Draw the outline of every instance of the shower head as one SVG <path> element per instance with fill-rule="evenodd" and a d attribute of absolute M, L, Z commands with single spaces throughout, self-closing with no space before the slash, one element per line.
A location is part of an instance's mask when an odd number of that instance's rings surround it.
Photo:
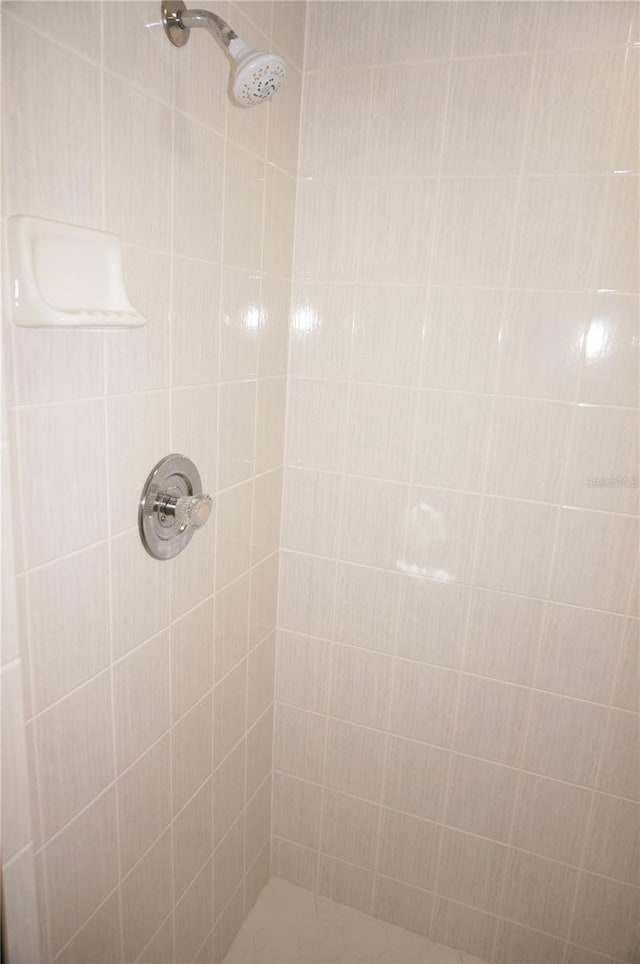
<path fill-rule="evenodd" d="M 215 14 L 204 10 L 187 10 L 182 0 L 163 0 L 161 6 L 164 29 L 171 43 L 177 46 L 184 46 L 188 40 L 191 27 L 204 27 L 224 49 L 232 63 L 229 85 L 230 96 L 236 105 L 242 107 L 252 107 L 272 97 L 281 88 L 286 76 L 285 62 L 279 56 L 254 50 L 241 40 L 229 25 Z"/>

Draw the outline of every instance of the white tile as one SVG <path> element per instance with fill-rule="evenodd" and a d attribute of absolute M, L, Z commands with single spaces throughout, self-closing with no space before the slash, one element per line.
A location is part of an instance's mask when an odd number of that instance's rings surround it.
<path fill-rule="evenodd" d="M 170 743 L 168 735 L 153 746 L 118 778 L 118 801 L 120 858 L 123 875 L 129 870 L 169 824 L 171 813 L 170 786 Z"/>
<path fill-rule="evenodd" d="M 453 50 L 456 57 L 491 55 L 502 55 L 532 51 L 536 45 L 537 4 L 524 1 L 515 5 L 509 2 L 474 0 L 459 8 Z"/>
<path fill-rule="evenodd" d="M 540 857 L 511 850 L 501 912 L 507 918 L 559 937 L 567 937 L 568 933 L 576 881 L 578 872 L 574 869 Z"/>
<path fill-rule="evenodd" d="M 289 389 L 287 441 L 286 455 L 288 463 L 296 466 L 342 472 L 344 460 L 344 440 L 346 435 L 348 383 L 311 380 L 312 379 L 292 379 Z"/>
<path fill-rule="evenodd" d="M 273 873 L 308 889 L 314 887 L 317 874 L 317 866 L 318 856 L 317 851 L 312 851 L 276 837 L 272 837 L 272 863 Z"/>
<path fill-rule="evenodd" d="M 344 177 L 362 174 L 369 157 L 367 147 L 368 111 L 373 75 L 371 70 L 339 70 L 305 75 L 304 110 L 301 115 L 301 148 L 299 177 Z"/>
<path fill-rule="evenodd" d="M 227 91 L 228 73 L 229 68 L 223 57 L 212 55 L 212 40 L 205 30 L 195 30 L 190 34 L 188 50 L 178 51 L 168 48 L 173 63 L 175 107 L 221 133 L 224 132 L 228 101 Z M 219 16 L 226 17 L 226 3 L 221 3 L 216 6 Z"/>
<path fill-rule="evenodd" d="M 175 897 L 179 899 L 211 855 L 213 848 L 213 831 L 212 810 L 213 800 L 211 780 L 209 780 L 200 789 L 174 819 L 172 828 L 173 866 Z"/>
<path fill-rule="evenodd" d="M 213 738 L 214 742 L 214 763 L 216 767 L 245 733 L 246 721 L 246 663 L 241 663 L 216 686 L 214 694 Z M 207 723 L 204 708 L 199 715 L 203 731 L 206 732 Z M 206 760 L 204 754 L 196 767 L 205 774 Z"/>
<path fill-rule="evenodd" d="M 365 728 L 331 719 L 327 721 L 326 738 L 326 759 L 322 783 L 329 788 L 376 802 L 380 801 L 382 787 L 385 745 L 386 739 L 384 735 Z"/>
<path fill-rule="evenodd" d="M 413 481 L 423 485 L 475 491 L 481 491 L 488 443 L 493 402 L 492 398 L 465 393 L 422 391 L 420 395 L 416 433 L 416 450 L 413 471 Z"/>
<path fill-rule="evenodd" d="M 634 40 L 638 27 L 638 15 L 635 7 L 619 2 L 615 2 L 605 9 L 595 6 L 582 9 L 575 8 L 571 3 L 565 0 L 556 4 L 551 8 L 541 8 L 538 41 L 541 49 L 578 48 L 600 45 L 626 44 Z"/>
<path fill-rule="evenodd" d="M 295 1 L 286 5 L 275 3 L 273 7 L 272 38 L 275 45 L 281 48 L 290 61 L 298 67 L 302 67 L 306 14 L 306 3 Z"/>
<path fill-rule="evenodd" d="M 285 473 L 281 548 L 317 553 L 324 556 L 336 556 L 341 532 L 335 524 L 340 512 L 343 483 L 341 476 L 317 471 L 288 467 Z"/>
<path fill-rule="evenodd" d="M 396 654 L 424 662 L 452 668 L 460 666 L 465 635 L 470 595 L 470 590 L 466 587 L 452 583 L 421 579 L 407 576 L 400 582 Z"/>
<path fill-rule="evenodd" d="M 445 942 L 473 955 L 478 955 L 487 960 L 491 957 L 496 926 L 496 918 L 480 910 L 438 897 L 434 903 L 433 919 L 434 923 L 432 936 L 435 940 Z"/>
<path fill-rule="evenodd" d="M 309 40 L 305 54 L 304 69 L 309 70 L 335 68 L 348 63 L 358 66 L 376 62 L 375 55 L 377 48 L 377 32 L 380 28 L 379 12 L 376 7 L 361 3 L 345 7 L 342 2 L 330 2 L 325 5 L 312 3 L 308 8 L 306 29 Z M 354 47 L 353 36 L 359 36 L 358 44 Z"/>
<path fill-rule="evenodd" d="M 276 680 L 276 697 L 279 701 L 313 711 L 326 712 L 329 686 L 329 656 L 332 645 L 326 641 L 280 630 L 278 634 L 278 646 Z"/>
<path fill-rule="evenodd" d="M 282 470 L 278 469 L 256 478 L 254 482 L 254 499 L 252 523 L 252 562 L 254 563 L 269 556 L 280 548 L 281 497 L 282 493 Z"/>
<path fill-rule="evenodd" d="M 8 364 L 10 351 L 15 357 L 16 381 L 13 394 L 17 403 L 31 404 L 52 401 L 67 401 L 77 398 L 89 397 L 101 394 L 104 388 L 104 336 L 100 330 L 58 329 L 53 330 L 21 328 L 16 327 L 13 331 L 13 347 L 5 342 Z"/>
<path fill-rule="evenodd" d="M 123 936 L 125 959 L 135 960 L 138 954 L 142 951 L 171 909 L 173 889 L 171 875 L 172 850 L 170 833 L 166 832 L 149 851 L 122 882 L 121 889 Z"/>
<path fill-rule="evenodd" d="M 172 395 L 172 448 L 178 452 L 187 453 L 198 468 L 204 493 L 210 493 L 215 489 L 217 469 L 217 424 L 218 394 L 216 386 L 195 386 L 182 388 L 174 388 Z"/>
<path fill-rule="evenodd" d="M 274 737 L 274 766 L 277 770 L 317 783 L 321 783 L 324 760 L 325 732 L 327 722 L 325 718 L 293 707 L 281 705 L 277 707 Z"/>
<path fill-rule="evenodd" d="M 95 912 L 66 946 L 57 959 L 62 964 L 73 964 L 78 961 L 88 961 L 96 955 L 96 948 L 104 961 L 117 960 L 121 954 L 121 924 L 119 899 L 117 894 L 112 894 Z"/>
<path fill-rule="evenodd" d="M 461 752 L 510 765 L 518 765 L 529 705 L 529 690 L 506 683 L 464 675 L 461 680 L 457 721 L 453 743 L 454 747 Z"/>
<path fill-rule="evenodd" d="M 115 776 L 112 719 L 111 683 L 109 673 L 103 673 L 50 708 L 37 718 L 35 726 L 35 744 L 44 835 L 47 840 L 111 783 Z"/>
<path fill-rule="evenodd" d="M 418 398 L 417 391 L 402 387 L 355 384 L 351 386 L 344 463 L 344 469 L 348 474 L 409 481 L 410 477 L 415 417 Z M 384 446 L 379 443 L 381 438 L 385 439 Z"/>
<path fill-rule="evenodd" d="M 469 757 L 453 755 L 449 777 L 449 787 L 445 820 L 452 827 L 505 843 L 509 842 L 511 823 L 517 788 L 517 772 L 513 769 Z"/>
<path fill-rule="evenodd" d="M 447 174 L 467 175 L 494 174 L 519 174 L 524 144 L 532 64 L 530 55 L 460 60 L 452 64 L 448 106 L 448 119 L 443 150 L 442 165 Z"/>
<path fill-rule="evenodd" d="M 573 940 L 602 952 L 607 956 L 613 953 L 620 960 L 632 958 L 637 946 L 637 888 L 589 874 L 583 873 L 579 879 L 573 924 L 570 936 Z"/>
<path fill-rule="evenodd" d="M 209 600 L 173 624 L 171 628 L 171 663 L 172 715 L 174 721 L 192 707 L 213 686 L 213 634 L 214 616 L 213 601 Z"/>
<path fill-rule="evenodd" d="M 152 559 L 140 544 L 138 528 L 117 535 L 111 542 L 110 550 L 111 578 L 111 606 L 112 634 L 114 656 L 124 655 L 140 643 L 155 635 L 167 626 L 170 620 L 170 595 L 169 590 L 170 568 L 161 562 Z"/>
<path fill-rule="evenodd" d="M 227 833 L 243 809 L 246 795 L 245 776 L 245 742 L 241 741 L 215 770 L 212 787 L 213 799 L 215 806 L 213 812 L 213 839 L 214 847 L 218 845 Z"/>
<path fill-rule="evenodd" d="M 5 11 L 28 23 L 52 39 L 54 39 L 87 58 L 98 62 L 100 57 L 100 33 L 101 21 L 100 10 L 95 7 L 93 3 L 80 0 L 74 9 L 52 9 L 46 0 L 37 0 L 27 5 L 17 2 L 9 2 Z"/>
<path fill-rule="evenodd" d="M 118 7 L 107 5 L 104 10 L 103 30 L 104 34 L 104 66 L 124 79 L 143 89 L 148 93 L 170 104 L 172 95 L 172 67 L 177 58 L 175 53 L 168 44 L 154 4 L 148 0 L 142 3 L 138 1 L 131 9 L 131 16 L 123 18 Z"/>
<path fill-rule="evenodd" d="M 640 843 L 638 830 L 640 818 L 640 808 L 638 804 L 602 795 L 595 794 L 583 866 L 588 870 L 638 886 L 640 880 L 639 865 L 640 854 L 639 849 Z"/>
<path fill-rule="evenodd" d="M 379 809 L 375 804 L 325 789 L 320 844 L 320 850 L 327 854 L 340 858 L 352 864 L 372 870 L 376 862 Z"/>
<path fill-rule="evenodd" d="M 353 280 L 356 262 L 356 247 L 353 243 L 353 230 L 359 224 L 361 188 L 357 183 L 312 180 L 303 180 L 299 183 L 297 197 L 296 236 L 298 240 L 296 251 L 296 272 L 299 279 L 342 282 Z M 320 233 L 314 228 L 320 220 L 324 227 Z M 325 244 L 324 237 L 330 237 L 333 241 L 330 245 Z"/>
<path fill-rule="evenodd" d="M 333 604 L 335 592 L 335 565 L 332 561 L 308 555 L 286 552 L 280 557 L 279 622 L 282 629 L 324 637 L 331 637 L 333 618 Z"/>
<path fill-rule="evenodd" d="M 601 762 L 597 779 L 597 788 L 606 792 L 640 801 L 640 775 L 636 766 L 640 744 L 640 721 L 637 714 L 627 713 L 621 711 L 611 710 L 605 736 Z"/>
<path fill-rule="evenodd" d="M 578 405 L 576 409 L 571 448 L 569 455 L 565 498 L 569 504 L 608 511 L 638 514 L 640 510 L 640 501 L 638 487 L 638 470 L 639 458 L 638 439 L 640 426 L 638 410 L 605 408 L 596 406 Z"/>
<path fill-rule="evenodd" d="M 507 848 L 499 844 L 443 827 L 440 861 L 440 871 L 437 888 L 440 894 L 479 909 L 494 913 L 498 911 L 505 869 L 509 852 Z"/>
<path fill-rule="evenodd" d="M 401 385 L 419 385 L 426 303 L 426 293 L 423 287 L 400 287 L 396 285 L 358 286 L 356 300 L 351 367 L 351 377 L 357 381 L 368 381 Z"/>
<path fill-rule="evenodd" d="M 152 639 L 118 662 L 114 668 L 114 710 L 117 766 L 119 772 L 126 768 L 166 731 L 170 724 L 170 649 L 169 632 L 165 631 Z"/>
<path fill-rule="evenodd" d="M 602 744 L 603 734 L 607 713 L 604 708 L 542 693 L 533 693 L 532 698 L 531 715 L 522 762 L 524 768 L 540 774 L 588 786 L 593 786 L 598 757 L 598 751 Z M 561 733 L 561 741 L 556 737 Z"/>
<path fill-rule="evenodd" d="M 167 251 L 169 243 L 170 211 L 170 195 L 169 186 L 171 159 L 167 145 L 171 144 L 172 128 L 171 112 L 169 108 L 110 75 L 105 78 L 105 213 L 106 227 L 119 235 L 124 242 Z M 131 157 L 131 163 L 123 167 L 122 157 Z"/>
<path fill-rule="evenodd" d="M 286 402 L 287 384 L 285 378 L 260 379 L 257 384 L 256 405 L 256 422 L 255 463 L 254 470 L 256 475 L 283 465 L 284 450 L 286 415 Z"/>
<path fill-rule="evenodd" d="M 291 375 L 347 380 L 349 372 L 356 288 L 351 284 L 325 284 L 297 282 L 294 287 L 292 299 L 290 326 L 290 344 L 291 348 L 290 369 Z"/>
<path fill-rule="evenodd" d="M 465 669 L 480 675 L 522 684 L 532 683 L 544 609 L 543 601 L 515 595 L 475 589 L 471 600 L 464 663 Z"/>
<path fill-rule="evenodd" d="M 275 631 L 277 620 L 278 586 L 278 568 L 279 558 L 277 553 L 254 567 L 251 574 L 251 589 L 249 623 L 249 645 L 251 649 Z"/>
<path fill-rule="evenodd" d="M 479 536 L 474 578 L 475 584 L 483 587 L 536 596 L 544 596 L 549 575 L 549 560 L 552 553 L 556 522 L 556 510 L 554 506 L 493 498 L 486 498 L 484 504 Z M 522 552 L 522 545 L 527 545 L 527 553 Z"/>
<path fill-rule="evenodd" d="M 3 34 L 4 60 L 3 71 L 7 85 L 13 92 L 6 105 L 4 117 L 7 152 L 5 162 L 7 213 L 32 215 L 100 228 L 101 209 L 100 156 L 100 76 L 97 68 L 54 43 L 50 42 L 11 18 L 7 18 Z M 85 14 L 70 29 L 77 39 L 79 25 L 88 23 Z M 99 27 L 91 26 L 86 33 L 99 43 Z M 78 140 L 67 137 L 72 127 Z M 76 143 L 83 143 L 82 153 L 76 149 Z M 48 160 L 45 166 L 41 163 L 43 156 Z M 36 14 L 39 28 L 41 18 Z"/>
<path fill-rule="evenodd" d="M 269 848 L 271 817 L 271 780 L 266 780 L 258 791 L 247 805 L 246 814 L 245 864 L 248 869 L 258 858 L 261 852 L 265 847 Z"/>
<path fill-rule="evenodd" d="M 180 172 L 173 185 L 173 251 L 183 256 L 219 262 L 221 257 L 222 228 L 220 214 L 222 209 L 224 148 L 222 140 L 217 134 L 177 112 L 174 119 L 175 126 L 173 164 L 175 170 Z"/>
<path fill-rule="evenodd" d="M 397 662 L 395 672 L 389 724 L 391 732 L 426 743 L 447 746 L 451 744 L 455 706 L 455 697 L 459 674 L 452 671 L 402 660 Z"/>
<path fill-rule="evenodd" d="M 516 804 L 511 842 L 515 847 L 560 861 L 577 865 L 580 859 L 592 797 L 589 791 L 554 780 L 524 773 L 521 777 L 518 799 Z"/>
<path fill-rule="evenodd" d="M 326 919 L 332 912 L 337 916 L 341 913 L 345 916 L 349 913 L 348 909 L 341 906 L 337 901 L 365 912 L 369 911 L 371 900 L 372 872 L 320 854 L 318 876 L 319 892 L 325 896 L 325 902 L 320 898 L 315 898 L 318 909 L 318 921 L 322 928 L 320 932 L 323 938 L 326 933 L 328 940 L 321 940 L 320 949 L 322 957 L 333 957 L 335 952 L 340 949 L 343 938 L 345 951 L 348 956 L 353 953 L 353 937 L 352 927 L 356 922 L 356 915 L 351 914 L 342 933 Z M 309 946 L 300 939 L 301 950 Z M 331 910 L 326 906 L 329 902 L 326 898 L 331 898 Z M 309 956 L 316 956 L 316 952 Z"/>
<path fill-rule="evenodd" d="M 475 539 L 479 516 L 481 498 L 473 494 L 430 488 L 412 488 L 409 493 L 409 506 L 407 518 L 407 534 L 404 552 L 395 566 L 410 575 L 417 575 L 443 582 L 471 582 Z"/>
<path fill-rule="evenodd" d="M 380 851 L 378 861 L 378 871 L 388 877 L 426 889 L 433 889 L 436 873 L 437 856 L 440 839 L 440 825 L 386 809 L 383 812 L 380 833 Z"/>
<path fill-rule="evenodd" d="M 219 447 L 218 488 L 224 488 L 242 481 L 254 474 L 256 410 L 256 381 L 225 383 L 219 387 Z"/>
<path fill-rule="evenodd" d="M 0 679 L 2 742 L 1 774 L 4 786 L 12 789 L 5 796 L 1 819 L 3 842 L 3 857 L 5 865 L 20 851 L 29 844 L 33 834 L 30 817 L 29 794 L 29 773 L 22 693 L 23 684 L 20 663 L 16 663 L 1 670 Z"/>
<path fill-rule="evenodd" d="M 387 718 L 391 693 L 391 671 L 392 661 L 388 656 L 364 651 L 336 644 L 333 646 L 331 686 L 328 704 L 328 714 L 348 721 L 382 729 Z"/>
<path fill-rule="evenodd" d="M 31 675 L 34 694 L 34 711 L 38 712 L 106 667 L 110 660 L 108 630 L 108 555 L 106 545 L 82 552 L 30 573 L 27 578 L 30 619 L 30 653 Z"/>
<path fill-rule="evenodd" d="M 211 264 L 174 257 L 174 278 L 171 309 L 172 337 L 172 376 L 174 385 L 187 385 L 209 383 L 217 380 L 218 366 L 219 299 L 220 291 L 220 269 Z"/>
<path fill-rule="evenodd" d="M 247 688 L 247 725 L 251 726 L 265 711 L 273 703 L 274 695 L 275 639 L 275 631 L 264 640 L 250 653 L 249 658 Z"/>
<path fill-rule="evenodd" d="M 440 821 L 443 817 L 444 803 L 450 756 L 446 751 L 407 740 L 389 737 L 383 799 L 385 806 L 433 821 Z"/>
<path fill-rule="evenodd" d="M 429 930 L 433 900 L 432 896 L 418 889 L 384 877 L 377 877 L 375 884 L 373 911 L 376 918 L 386 921 L 397 927 L 403 927 L 416 934 L 427 934 Z"/>
<path fill-rule="evenodd" d="M 216 608 L 214 648 L 215 680 L 220 680 L 246 656 L 248 649 L 248 611 L 250 596 L 250 577 L 248 573 L 217 593 L 215 602 Z"/>
<path fill-rule="evenodd" d="M 345 481 L 342 507 L 339 558 L 349 562 L 366 564 L 388 569 L 400 568 L 402 564 L 402 546 L 406 522 L 407 488 L 394 481 L 349 477 Z"/>
<path fill-rule="evenodd" d="M 212 745 L 214 733 L 212 723 L 212 699 L 210 695 L 203 699 L 172 728 L 172 768 L 173 808 L 175 814 L 204 782 L 210 775 L 212 768 Z"/>
<path fill-rule="evenodd" d="M 211 861 L 209 861 L 175 907 L 175 955 L 177 960 L 192 960 L 212 928 L 213 886 Z"/>
<path fill-rule="evenodd" d="M 246 739 L 246 761 L 247 781 L 246 794 L 248 798 L 266 778 L 272 771 L 274 764 L 274 711 L 272 706 L 263 715 L 248 731 Z"/>
<path fill-rule="evenodd" d="M 310 847 L 317 848 L 319 844 L 322 791 L 320 787 L 293 778 L 277 772 L 274 776 L 273 805 L 273 823 L 272 830 L 275 835 L 291 842 Z"/>
<path fill-rule="evenodd" d="M 236 146 L 228 144 L 226 160 L 224 239 L 224 264 L 253 271 L 260 270 L 262 247 L 262 217 L 265 178 L 263 162 Z M 209 220 L 218 221 L 209 214 L 212 209 L 205 205 L 203 214 Z M 207 177 L 214 181 L 214 172 L 208 171 Z M 202 197 L 194 197 L 194 202 L 202 204 Z M 212 253 L 211 260 L 217 260 L 217 253 Z M 220 144 L 220 163 L 222 160 L 222 148 Z"/>
<path fill-rule="evenodd" d="M 366 649 L 389 653 L 395 649 L 395 641 L 399 586 L 397 578 L 393 574 L 361 566 L 353 566 L 340 563 L 337 567 L 337 577 L 333 637 L 340 642 Z"/>
<path fill-rule="evenodd" d="M 441 287 L 431 291 L 426 313 L 422 382 L 425 387 L 478 392 L 494 392 L 495 378 L 501 334 L 502 292 L 496 290 Z"/>
<path fill-rule="evenodd" d="M 595 295 L 590 319 L 586 335 L 584 364 L 580 379 L 579 400 L 595 404 L 638 405 L 640 401 L 640 381 L 638 377 L 640 346 L 640 309 L 638 297 L 600 291 Z"/>
<path fill-rule="evenodd" d="M 419 284 L 427 281 L 432 245 L 433 226 L 435 213 L 435 179 L 428 179 L 416 181 L 387 179 L 383 181 L 365 180 L 362 186 L 362 221 L 358 237 L 358 280 L 367 283 Z M 353 276 L 341 273 L 337 281 Z M 403 244 L 398 246 L 397 237 L 403 237 Z M 356 193 L 351 187 L 355 201 Z"/>
<path fill-rule="evenodd" d="M 87 401 L 48 407 L 38 407 L 21 410 L 19 418 L 22 491 L 23 504 L 29 507 L 25 520 L 26 563 L 29 567 L 38 565 L 104 538 L 107 533 L 106 513 L 94 511 L 95 505 L 104 505 L 106 479 L 105 456 L 105 428 L 104 407 L 100 401 Z M 87 467 L 90 467 L 91 500 L 86 500 Z M 58 494 L 62 490 L 65 494 L 64 508 L 60 506 Z M 52 477 L 56 479 L 55 487 L 50 482 Z"/>
<path fill-rule="evenodd" d="M 498 924 L 496 943 L 496 953 L 501 961 L 526 961 L 532 964 L 549 964 L 549 962 L 563 960 L 564 949 L 565 945 L 560 941 L 534 930 L 520 926 L 509 921 L 501 920 Z"/>
<path fill-rule="evenodd" d="M 220 381 L 228 381 L 255 378 L 257 373 L 258 342 L 261 324 L 260 282 L 257 273 L 233 268 L 227 267 L 223 269 L 223 288 L 221 304 L 220 335 Z"/>

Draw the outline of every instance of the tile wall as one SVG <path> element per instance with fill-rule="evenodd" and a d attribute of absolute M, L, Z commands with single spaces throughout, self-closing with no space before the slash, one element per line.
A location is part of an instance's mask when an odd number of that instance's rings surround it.
<path fill-rule="evenodd" d="M 178 51 L 163 36 L 158 3 L 18 3 L 3 3 L 4 213 L 35 215 L 117 232 L 124 242 L 126 280 L 132 301 L 149 320 L 142 331 L 74 332 L 6 328 L 15 491 L 19 615 L 23 640 L 26 727 L 34 791 L 32 825 L 44 960 L 85 963 L 98 948 L 103 961 L 203 961 L 222 956 L 268 875 L 274 647 L 287 342 L 304 7 L 298 3 L 216 4 L 251 45 L 283 53 L 289 64 L 288 88 L 274 105 L 244 112 L 228 105 L 226 60 L 210 37 L 194 30 L 188 46 Z M 179 559 L 161 564 L 146 557 L 136 531 L 137 502 L 144 479 L 155 463 L 171 451 L 184 451 L 198 464 L 205 490 L 216 495 L 216 514 Z"/>
<path fill-rule="evenodd" d="M 640 15 L 634 3 L 322 3 L 309 4 L 301 131 L 282 535 L 276 699 L 273 870 L 291 881 L 483 958 L 504 962 L 634 962 L 640 953 L 638 674 L 638 100 Z"/>

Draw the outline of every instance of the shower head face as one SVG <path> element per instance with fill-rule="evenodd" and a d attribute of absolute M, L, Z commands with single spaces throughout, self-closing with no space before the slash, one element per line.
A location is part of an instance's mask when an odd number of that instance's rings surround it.
<path fill-rule="evenodd" d="M 249 50 L 234 65 L 230 81 L 230 92 L 235 103 L 241 107 L 252 107 L 264 102 L 276 94 L 286 79 L 286 70 L 284 61 L 277 55 Z"/>

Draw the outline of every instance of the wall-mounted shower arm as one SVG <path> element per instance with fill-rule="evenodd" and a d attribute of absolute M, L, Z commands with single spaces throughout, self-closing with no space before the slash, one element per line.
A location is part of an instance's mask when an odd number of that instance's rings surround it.
<path fill-rule="evenodd" d="M 182 0 L 168 0 L 163 5 L 163 20 L 171 41 L 177 46 L 182 46 L 187 41 L 190 28 L 202 27 L 208 31 L 221 46 L 228 48 L 232 40 L 239 38 L 230 25 L 215 13 L 199 9 L 187 9 Z"/>

